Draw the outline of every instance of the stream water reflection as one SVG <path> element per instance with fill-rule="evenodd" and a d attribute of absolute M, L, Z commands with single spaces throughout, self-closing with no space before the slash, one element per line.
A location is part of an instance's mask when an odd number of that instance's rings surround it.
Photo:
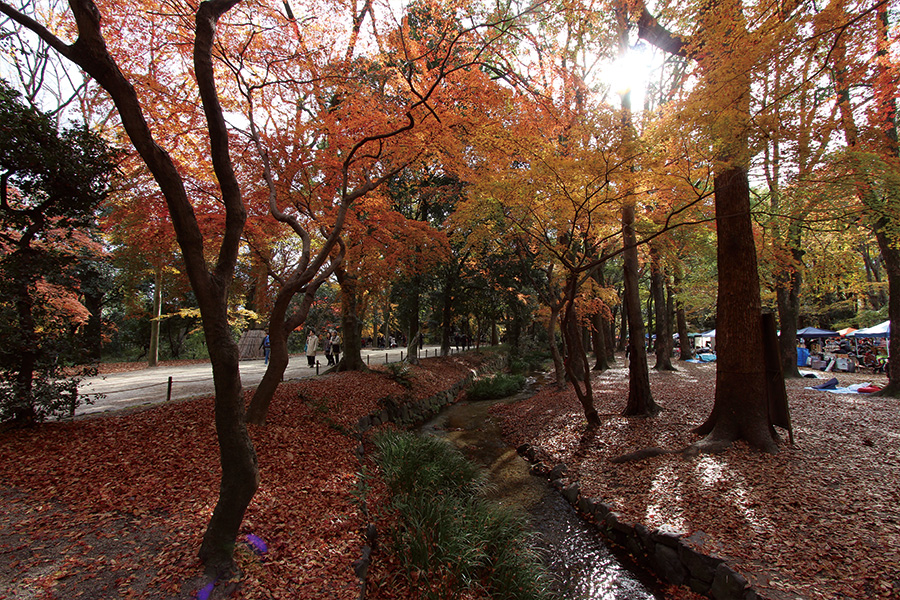
<path fill-rule="evenodd" d="M 652 577 L 625 566 L 608 548 L 592 526 L 580 519 L 575 511 L 544 479 L 530 475 L 530 465 L 503 442 L 499 427 L 490 416 L 488 408 L 499 402 L 514 402 L 523 396 L 515 396 L 503 400 L 483 402 L 460 402 L 450 406 L 420 428 L 420 434 L 434 435 L 448 439 L 469 457 L 487 468 L 491 485 L 489 495 L 493 500 L 522 509 L 528 513 L 546 564 L 552 573 L 560 596 L 568 600 L 636 600 L 663 599 Z"/>

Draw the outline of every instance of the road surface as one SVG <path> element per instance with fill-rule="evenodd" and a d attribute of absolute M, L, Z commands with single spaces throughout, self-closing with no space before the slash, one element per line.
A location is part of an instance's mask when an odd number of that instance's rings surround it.
<path fill-rule="evenodd" d="M 208 362 L 179 366 L 161 366 L 133 371 L 103 375 L 84 379 L 79 386 L 79 393 L 93 397 L 92 404 L 82 404 L 75 409 L 75 417 L 164 402 L 168 399 L 176 400 L 214 394 L 214 389 L 211 366 Z M 323 354 L 317 357 L 320 364 L 318 368 L 308 366 L 307 358 L 301 354 L 291 356 L 283 377 L 284 381 L 314 376 L 328 369 Z M 248 388 L 257 387 L 267 369 L 262 359 L 241 361 L 239 366 L 243 387 Z M 401 360 L 401 352 L 404 357 L 406 348 L 393 348 L 388 351 L 381 349 L 366 349 L 362 351 L 362 358 L 373 366 Z M 420 357 L 439 355 L 439 346 L 425 346 L 420 352 Z M 169 392 L 169 378 L 173 383 Z"/>

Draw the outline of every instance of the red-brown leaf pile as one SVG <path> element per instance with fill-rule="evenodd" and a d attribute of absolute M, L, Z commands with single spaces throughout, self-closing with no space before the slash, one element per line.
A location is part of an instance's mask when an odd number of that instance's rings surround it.
<path fill-rule="evenodd" d="M 714 397 L 715 365 L 679 364 L 677 373 L 650 373 L 654 400 L 664 408 L 659 417 L 644 419 L 618 416 L 625 406 L 627 379 L 626 369 L 616 368 L 602 375 L 594 386 L 596 408 L 603 416 L 603 426 L 590 431 L 571 388 L 548 388 L 525 402 L 497 409 L 510 444 L 529 443 L 542 448 L 541 459 L 550 464 L 566 463 L 585 494 L 611 503 L 629 520 L 690 535 L 699 549 L 724 557 L 769 598 L 840 599 L 900 598 L 900 400 L 862 395 L 842 395 L 803 389 L 816 381 L 807 379 L 787 382 L 796 446 L 783 445 L 777 456 L 758 453 L 740 444 L 721 454 L 686 459 L 675 453 L 622 464 L 610 463 L 612 457 L 653 446 L 677 450 L 697 440 L 690 430 L 708 417 Z M 838 374 L 839 384 L 844 385 L 883 376 Z"/>
<path fill-rule="evenodd" d="M 198 591 L 202 569 L 196 555 L 218 493 L 219 467 L 211 398 L 160 405 L 143 411 L 5 432 L 0 438 L 0 597 L 20 595 L 31 598 L 187 598 Z M 362 416 L 379 409 L 379 399 L 392 395 L 423 398 L 450 387 L 485 359 L 480 354 L 442 359 L 429 359 L 412 371 L 413 388 L 409 391 L 383 373 L 343 373 L 282 385 L 272 403 L 267 425 L 250 429 L 259 456 L 261 485 L 245 516 L 242 532 L 263 538 L 269 549 L 262 559 L 242 540 L 235 552 L 244 575 L 235 598 L 358 598 L 358 583 L 350 566 L 360 555 L 366 522 L 352 498 L 359 466 L 353 451 L 358 442 L 345 434 Z"/>

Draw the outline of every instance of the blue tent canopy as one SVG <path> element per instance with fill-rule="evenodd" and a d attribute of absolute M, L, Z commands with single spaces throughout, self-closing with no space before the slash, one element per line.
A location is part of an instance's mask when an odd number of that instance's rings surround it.
<path fill-rule="evenodd" d="M 890 337 L 890 319 L 877 325 L 868 328 L 860 329 L 849 334 L 848 337 L 867 338 L 884 337 L 882 338 Z"/>
<path fill-rule="evenodd" d="M 837 331 L 824 330 L 812 327 L 807 327 L 797 331 L 796 337 L 806 339 L 814 339 L 832 337 L 840 337 Z"/>

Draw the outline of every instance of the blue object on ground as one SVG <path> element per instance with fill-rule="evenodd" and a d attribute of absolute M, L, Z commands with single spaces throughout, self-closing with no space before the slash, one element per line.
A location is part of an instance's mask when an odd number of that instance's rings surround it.
<path fill-rule="evenodd" d="M 838 381 L 836 378 L 832 378 L 827 381 L 823 383 L 813 387 L 813 389 L 823 390 L 836 389 L 838 386 Z"/>
<path fill-rule="evenodd" d="M 808 348 L 802 347 L 797 347 L 797 366 L 807 366 L 809 358 L 810 353 Z"/>
<path fill-rule="evenodd" d="M 268 549 L 266 543 L 263 539 L 251 533 L 246 535 L 246 540 L 251 549 L 258 555 L 262 555 L 266 553 Z"/>

